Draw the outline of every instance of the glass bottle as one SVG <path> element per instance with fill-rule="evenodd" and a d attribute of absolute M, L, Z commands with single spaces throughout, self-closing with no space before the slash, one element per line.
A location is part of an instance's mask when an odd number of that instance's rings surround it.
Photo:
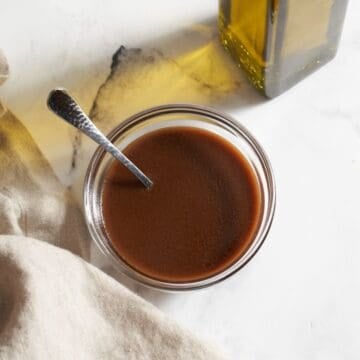
<path fill-rule="evenodd" d="M 224 46 L 244 70 L 255 87 L 268 97 L 274 97 L 280 94 L 332 59 L 336 53 L 342 30 L 348 0 L 220 0 L 219 27 L 221 40 Z"/>

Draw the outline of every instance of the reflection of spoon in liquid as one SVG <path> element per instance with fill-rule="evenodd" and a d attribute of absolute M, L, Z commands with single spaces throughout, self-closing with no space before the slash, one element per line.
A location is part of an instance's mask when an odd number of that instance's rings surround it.
<path fill-rule="evenodd" d="M 133 162 L 132 162 L 116 147 L 103 135 L 71 96 L 63 89 L 54 89 L 49 94 L 47 102 L 48 106 L 54 113 L 78 129 L 93 140 L 102 147 L 105 151 L 109 153 L 123 164 L 128 170 L 132 172 L 135 177 L 148 189 L 154 184 Z"/>

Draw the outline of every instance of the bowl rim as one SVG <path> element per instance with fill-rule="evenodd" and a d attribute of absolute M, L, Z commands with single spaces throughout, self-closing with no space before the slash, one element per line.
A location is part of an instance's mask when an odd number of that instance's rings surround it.
<path fill-rule="evenodd" d="M 150 288 L 170 292 L 181 292 L 202 289 L 219 283 L 231 277 L 250 262 L 261 248 L 270 230 L 274 217 L 276 205 L 276 187 L 274 174 L 269 159 L 261 145 L 245 126 L 231 116 L 225 113 L 206 106 L 182 103 L 173 103 L 148 108 L 132 115 L 113 128 L 107 135 L 108 139 L 113 142 L 120 135 L 140 123 L 157 116 L 166 114 L 187 113 L 198 115 L 222 122 L 233 130 L 240 136 L 250 145 L 256 156 L 260 161 L 263 168 L 269 190 L 269 206 L 265 209 L 261 219 L 266 218 L 262 231 L 258 233 L 252 243 L 254 244 L 257 236 L 259 238 L 255 247 L 250 255 L 241 264 L 237 264 L 240 260 L 246 256 L 248 251 L 252 246 L 234 263 L 222 271 L 207 278 L 188 282 L 170 282 L 151 278 L 139 272 L 135 269 L 129 266 L 117 255 L 111 254 L 105 244 L 98 237 L 92 218 L 92 213 L 90 207 L 90 193 L 89 189 L 97 173 L 97 169 L 101 163 L 106 153 L 100 146 L 97 147 L 89 162 L 86 172 L 83 184 L 83 208 L 85 221 L 91 237 L 103 255 L 110 260 L 114 268 L 138 283 Z M 124 269 L 124 264 L 128 269 Z"/>

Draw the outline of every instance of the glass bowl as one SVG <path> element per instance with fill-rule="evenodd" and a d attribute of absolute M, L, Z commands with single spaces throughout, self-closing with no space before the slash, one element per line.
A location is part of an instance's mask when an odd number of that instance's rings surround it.
<path fill-rule="evenodd" d="M 102 216 L 101 199 L 104 177 L 110 165 L 114 159 L 101 148 L 97 149 L 90 162 L 84 182 L 84 210 L 87 226 L 92 237 L 102 252 L 118 270 L 144 285 L 162 290 L 177 291 L 200 289 L 220 282 L 233 275 L 249 262 L 259 249 L 266 237 L 271 226 L 275 207 L 275 186 L 273 173 L 268 159 L 263 149 L 251 134 L 241 125 L 230 117 L 212 109 L 200 106 L 180 104 L 174 104 L 151 108 L 136 114 L 120 124 L 108 134 L 108 138 L 120 149 L 124 148 L 136 139 L 152 131 L 168 127 L 178 127 L 182 126 L 200 128 L 214 133 L 228 141 L 244 155 L 251 165 L 257 177 L 261 195 L 261 214 L 259 224 L 252 243 L 244 254 L 228 267 L 220 272 L 207 278 L 190 282 L 168 282 L 156 279 L 139 272 L 123 261 L 113 248 L 106 232 Z"/>

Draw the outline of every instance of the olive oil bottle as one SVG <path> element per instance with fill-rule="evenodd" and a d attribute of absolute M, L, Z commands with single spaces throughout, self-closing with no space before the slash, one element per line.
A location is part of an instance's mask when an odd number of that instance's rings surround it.
<path fill-rule="evenodd" d="M 268 97 L 275 97 L 294 85 L 330 60 L 335 56 L 342 30 L 348 0 L 220 0 L 219 27 L 221 40 L 224 46 L 244 70 L 255 87 Z"/>

